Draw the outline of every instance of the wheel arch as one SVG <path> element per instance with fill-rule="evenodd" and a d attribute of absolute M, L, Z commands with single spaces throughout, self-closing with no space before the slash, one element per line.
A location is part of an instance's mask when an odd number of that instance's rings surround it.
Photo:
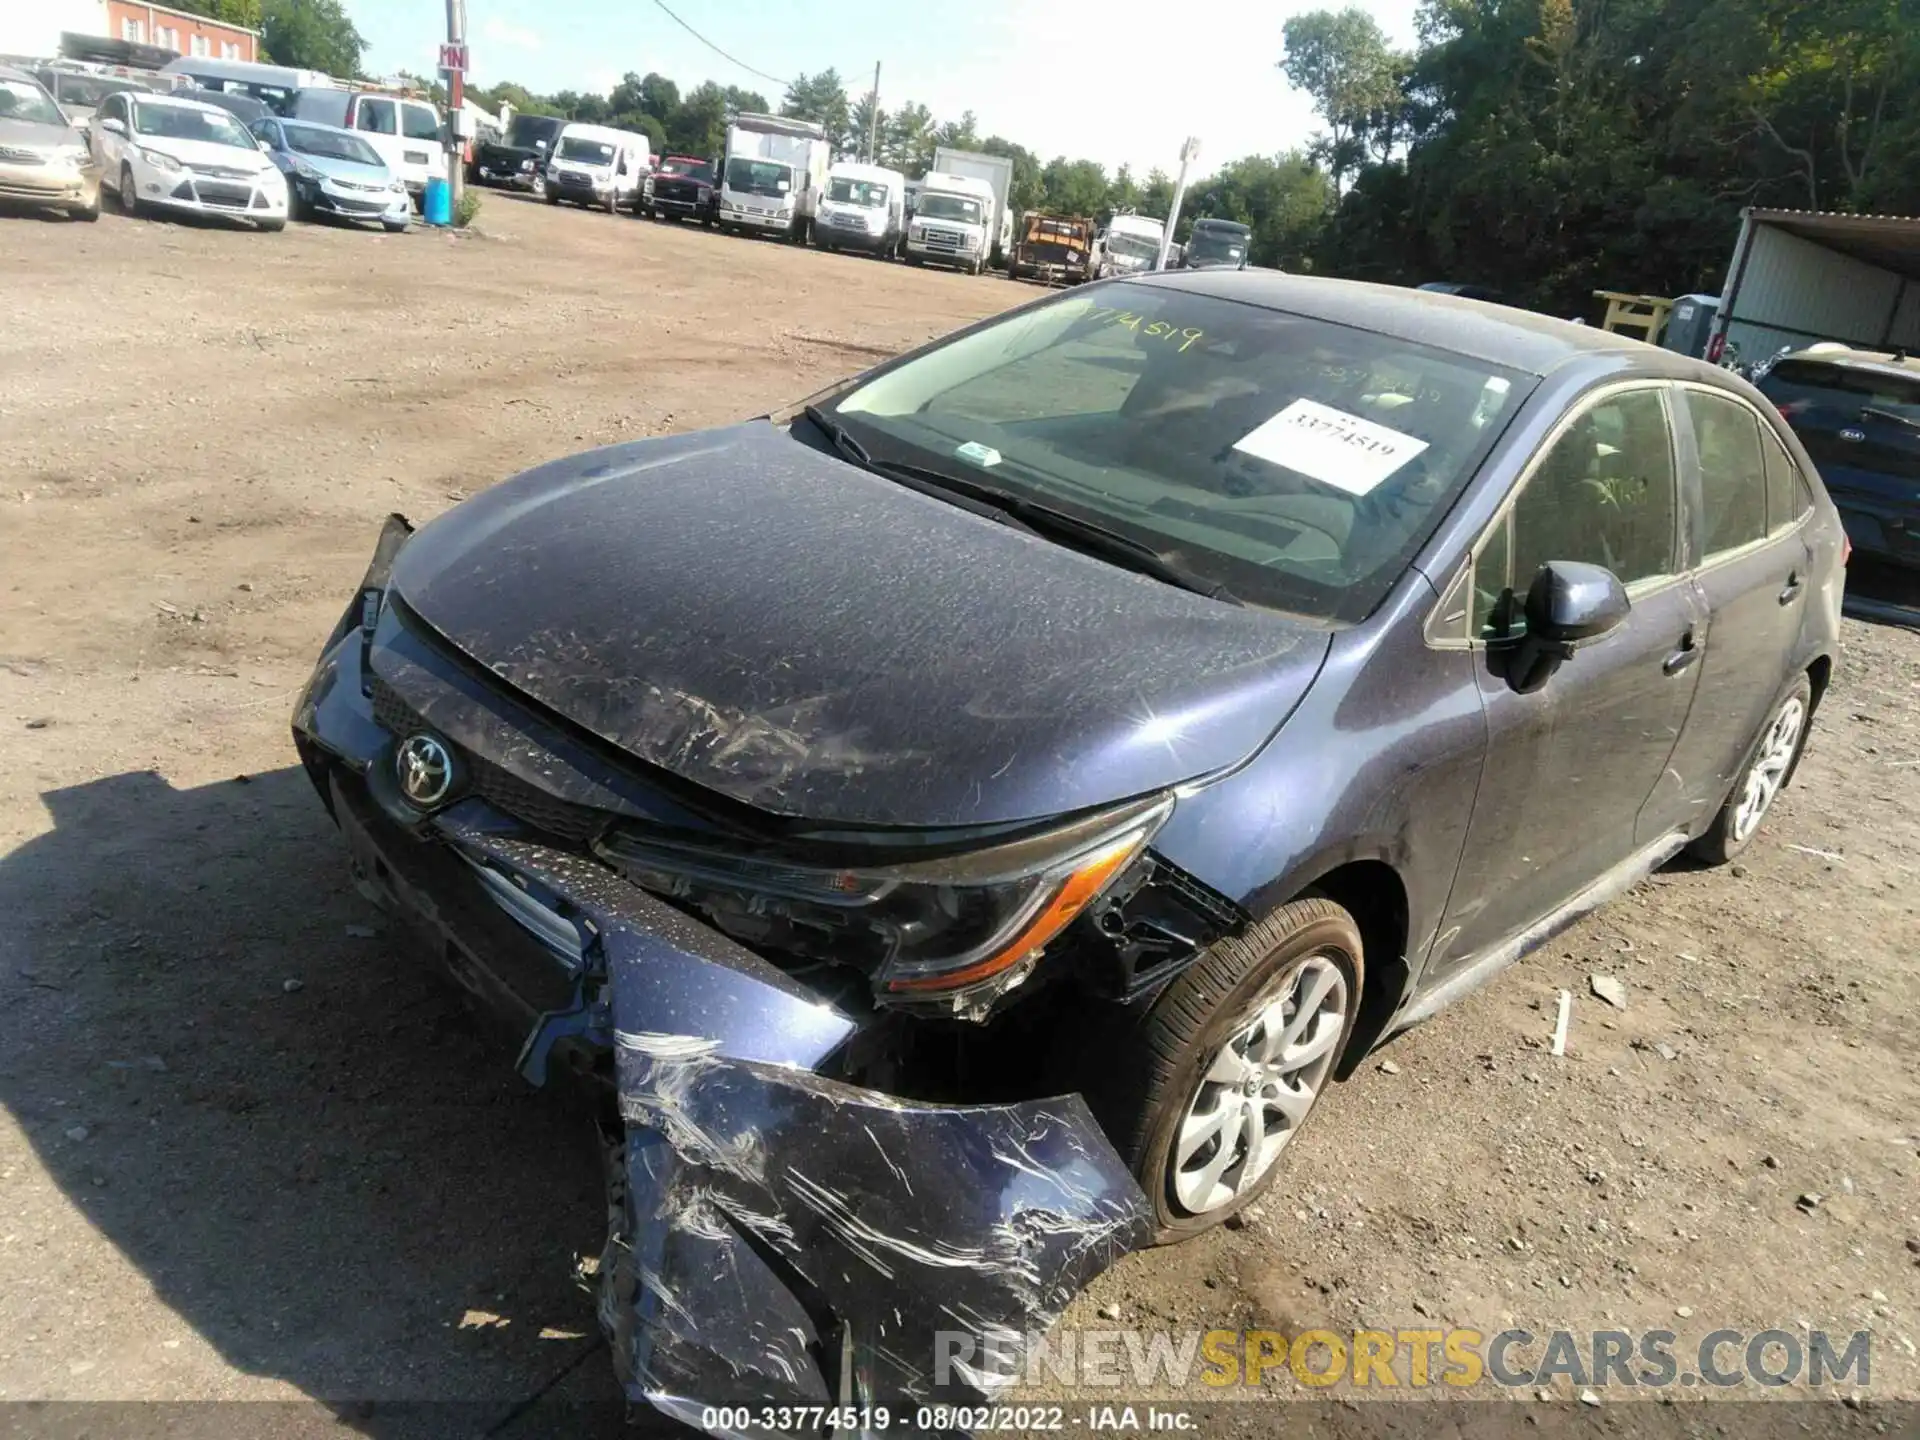
<path fill-rule="evenodd" d="M 1411 972 L 1408 951 L 1410 932 L 1410 906 L 1407 888 L 1397 869 L 1384 858 L 1366 857 L 1341 862 L 1299 887 L 1295 898 L 1317 896 L 1333 901 L 1351 914 L 1364 944 L 1362 990 L 1353 1029 L 1333 1073 L 1338 1080 L 1347 1079 L 1385 1032 L 1405 996 Z"/>

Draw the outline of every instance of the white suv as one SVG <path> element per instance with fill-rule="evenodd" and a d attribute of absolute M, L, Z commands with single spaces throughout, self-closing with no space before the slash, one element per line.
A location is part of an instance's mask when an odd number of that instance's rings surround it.
<path fill-rule="evenodd" d="M 138 92 L 120 92 L 107 97 L 89 125 L 89 144 L 104 187 L 115 193 L 125 214 L 137 215 L 150 207 L 221 214 L 249 220 L 268 232 L 284 229 L 289 213 L 285 178 L 246 128 L 229 112 L 201 102 Z"/>

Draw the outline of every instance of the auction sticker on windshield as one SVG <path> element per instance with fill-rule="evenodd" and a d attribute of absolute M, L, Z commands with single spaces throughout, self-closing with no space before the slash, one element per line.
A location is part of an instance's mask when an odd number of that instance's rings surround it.
<path fill-rule="evenodd" d="M 1284 467 L 1354 495 L 1366 495 L 1428 447 L 1426 441 L 1305 398 L 1297 399 L 1235 443 L 1234 449 Z"/>

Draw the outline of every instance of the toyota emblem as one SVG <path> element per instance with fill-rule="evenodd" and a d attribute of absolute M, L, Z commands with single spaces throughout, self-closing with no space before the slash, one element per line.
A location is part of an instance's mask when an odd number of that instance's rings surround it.
<path fill-rule="evenodd" d="M 406 738 L 397 749 L 395 757 L 395 771 L 402 797 L 413 807 L 424 810 L 439 804 L 452 789 L 454 780 L 454 762 L 446 746 L 435 737 L 421 732 Z"/>

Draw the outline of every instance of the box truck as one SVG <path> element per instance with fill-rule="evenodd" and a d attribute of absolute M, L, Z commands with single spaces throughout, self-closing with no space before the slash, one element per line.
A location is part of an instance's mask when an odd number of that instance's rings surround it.
<path fill-rule="evenodd" d="M 822 126 L 814 122 L 769 115 L 742 113 L 729 124 L 718 189 L 718 222 L 724 230 L 782 234 L 796 243 L 804 243 L 810 235 L 831 160 L 830 145 Z"/>
<path fill-rule="evenodd" d="M 994 209 L 988 223 L 988 231 L 992 239 L 990 260 L 1001 264 L 1012 247 L 1014 218 L 1009 208 L 1013 163 L 1011 158 L 941 146 L 935 149 L 932 170 L 941 174 L 965 176 L 984 182 L 992 192 Z"/>

